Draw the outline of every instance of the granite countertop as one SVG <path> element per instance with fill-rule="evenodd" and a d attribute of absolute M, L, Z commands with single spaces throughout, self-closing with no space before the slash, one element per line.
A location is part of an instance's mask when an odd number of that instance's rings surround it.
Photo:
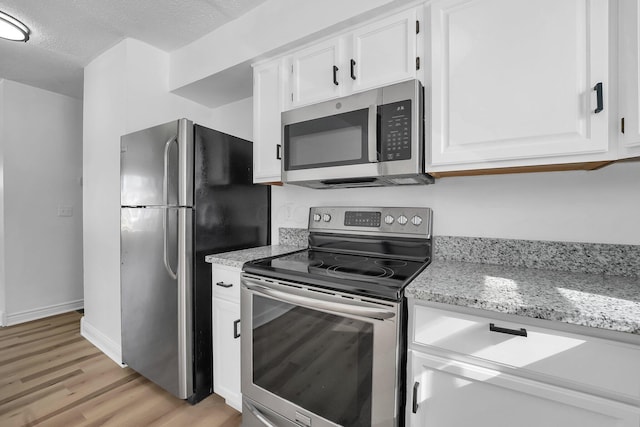
<path fill-rule="evenodd" d="M 435 259 L 405 290 L 406 295 L 415 299 L 548 320 L 618 332 L 629 333 L 640 336 L 640 245 L 615 245 L 441 236 L 435 239 Z M 206 256 L 205 261 L 240 268 L 247 261 L 297 251 L 307 246 L 308 234 L 306 229 L 281 229 L 279 233 L 280 245 L 266 246 Z"/>
<path fill-rule="evenodd" d="M 214 263 L 239 268 L 241 268 L 245 262 L 257 259 L 275 256 L 300 250 L 305 248 L 300 246 L 288 245 L 272 245 L 268 246 L 265 246 L 234 251 L 205 256 L 205 261 L 209 263 Z"/>
<path fill-rule="evenodd" d="M 498 312 L 635 334 L 640 334 L 640 278 L 557 271 L 522 267 L 454 261 L 435 260 L 406 288 L 406 295 L 415 299 L 481 309 Z"/>

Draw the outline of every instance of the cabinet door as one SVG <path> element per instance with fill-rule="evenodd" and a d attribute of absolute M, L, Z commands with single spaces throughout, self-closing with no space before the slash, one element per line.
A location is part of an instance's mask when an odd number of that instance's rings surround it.
<path fill-rule="evenodd" d="M 242 402 L 240 380 L 241 376 L 240 367 L 240 308 L 239 304 L 234 303 L 221 299 L 215 299 L 213 308 L 214 330 L 214 392 L 224 398 L 227 404 L 237 410 L 241 412 Z"/>
<path fill-rule="evenodd" d="M 254 183 L 275 182 L 281 182 L 281 164 L 280 157 L 282 96 L 281 78 L 282 72 L 280 59 L 254 68 L 254 87 L 253 110 L 254 121 L 253 130 L 253 177 Z"/>
<path fill-rule="evenodd" d="M 412 371 L 408 383 L 407 413 L 410 426 L 457 427 L 461 426 L 500 427 L 578 426 L 583 427 L 638 427 L 640 420 L 639 409 L 628 405 L 508 375 L 496 371 L 417 352 L 410 351 Z"/>
<path fill-rule="evenodd" d="M 310 47 L 292 55 L 291 60 L 292 73 L 291 80 L 291 87 L 292 95 L 291 108 L 315 102 L 327 100 L 340 96 L 344 85 L 343 72 L 339 64 L 342 47 L 342 39 L 336 38 Z"/>
<path fill-rule="evenodd" d="M 619 0 L 619 58 L 620 88 L 619 92 L 620 98 L 620 117 L 624 119 L 624 133 L 619 133 L 621 140 L 619 157 L 624 158 L 640 156 L 640 71 L 639 67 L 640 53 L 640 8 L 637 0 Z"/>
<path fill-rule="evenodd" d="M 494 162 L 503 161 L 500 167 L 525 165 L 520 160 L 533 159 L 527 164 L 564 163 L 575 161 L 603 160 L 608 153 L 609 80 L 608 75 L 608 19 L 609 9 L 607 0 L 443 0 L 432 3 L 431 15 L 432 89 L 432 135 L 431 162 L 435 170 L 458 170 L 497 166 Z M 603 110 L 598 112 L 596 87 L 597 83 L 602 83 Z M 564 160 L 553 159 L 564 155 Z M 589 158 L 576 156 L 590 154 Z"/>
<path fill-rule="evenodd" d="M 416 42 L 417 38 L 416 27 L 417 16 L 416 9 L 412 9 L 363 27 L 353 32 L 352 37 L 352 54 L 348 64 L 348 79 L 352 82 L 351 91 L 361 91 L 405 80 L 416 78 Z"/>

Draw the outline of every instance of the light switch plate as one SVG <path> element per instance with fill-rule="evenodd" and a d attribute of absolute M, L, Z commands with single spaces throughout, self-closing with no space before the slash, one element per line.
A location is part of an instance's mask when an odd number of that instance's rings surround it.
<path fill-rule="evenodd" d="M 69 217 L 73 216 L 73 207 L 71 206 L 58 206 L 58 210 L 57 215 L 60 217 Z"/>

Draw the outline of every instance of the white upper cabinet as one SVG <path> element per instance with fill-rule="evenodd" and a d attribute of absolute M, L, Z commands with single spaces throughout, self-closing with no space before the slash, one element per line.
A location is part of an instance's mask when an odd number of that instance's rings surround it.
<path fill-rule="evenodd" d="M 343 70 L 341 71 L 342 41 L 339 37 L 309 47 L 292 55 L 291 60 L 291 90 L 292 94 L 291 107 L 302 105 L 335 98 L 340 96 L 344 85 Z"/>
<path fill-rule="evenodd" d="M 637 0 L 619 0 L 619 80 L 619 114 L 620 118 L 619 127 L 620 148 L 619 157 L 624 158 L 640 156 L 640 71 L 639 67 L 640 53 L 640 8 Z M 622 133 L 622 119 L 624 119 L 624 133 Z"/>
<path fill-rule="evenodd" d="M 442 0 L 431 3 L 431 120 L 427 120 L 431 127 L 431 148 L 430 171 L 444 171 L 590 161 L 612 159 L 616 154 L 609 152 L 609 126 L 611 101 L 609 83 L 609 8 L 607 0 Z"/>
<path fill-rule="evenodd" d="M 281 60 L 274 60 L 254 67 L 253 126 L 253 177 L 254 183 L 281 182 L 281 174 L 280 148 L 281 141 L 281 118 L 283 90 L 281 83 L 281 77 L 284 65 Z"/>
<path fill-rule="evenodd" d="M 417 22 L 423 10 L 421 5 L 375 21 L 333 38 L 309 46 L 290 55 L 289 96 L 284 106 L 287 109 L 324 101 L 358 92 L 414 78 L 418 75 L 416 71 L 418 38 L 422 35 L 417 33 Z"/>
<path fill-rule="evenodd" d="M 416 8 L 414 8 L 362 27 L 354 31 L 351 36 L 351 50 L 346 67 L 348 71 L 348 80 L 351 80 L 351 88 L 353 92 L 366 90 L 405 80 L 416 78 L 417 61 L 416 49 L 418 29 Z"/>

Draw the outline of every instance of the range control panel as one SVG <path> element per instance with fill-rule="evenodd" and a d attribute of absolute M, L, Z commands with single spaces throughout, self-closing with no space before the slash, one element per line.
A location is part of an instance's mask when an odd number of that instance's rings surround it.
<path fill-rule="evenodd" d="M 400 234 L 405 235 L 410 234 L 419 237 L 431 238 L 432 218 L 432 212 L 431 208 L 409 207 L 404 208 L 396 207 L 311 207 L 309 217 L 309 232 L 317 231 L 362 234 Z"/>

